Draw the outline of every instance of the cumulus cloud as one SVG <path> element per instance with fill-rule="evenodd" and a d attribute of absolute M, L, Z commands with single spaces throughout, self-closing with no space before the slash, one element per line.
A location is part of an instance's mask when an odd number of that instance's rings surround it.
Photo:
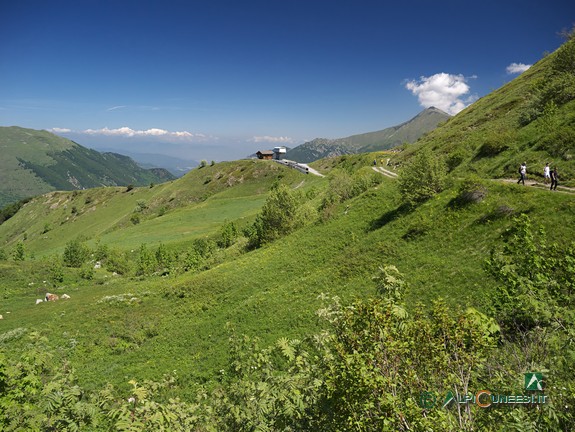
<path fill-rule="evenodd" d="M 428 77 L 422 77 L 418 80 L 411 80 L 406 83 L 406 88 L 418 97 L 419 102 L 424 108 L 434 107 L 438 108 L 452 115 L 455 115 L 478 98 L 475 96 L 469 96 L 463 100 L 463 96 L 469 94 L 470 88 L 467 83 L 467 79 L 462 75 L 458 75 L 443 73 L 439 73 Z"/>
<path fill-rule="evenodd" d="M 291 144 L 295 141 L 291 138 L 287 137 L 259 136 L 255 136 L 249 141 L 256 143 L 260 143 L 264 142 L 271 143 L 287 144 Z"/>
<path fill-rule="evenodd" d="M 99 135 L 121 137 L 156 137 L 173 138 L 193 140 L 194 139 L 201 140 L 207 138 L 205 134 L 196 134 L 186 131 L 173 131 L 175 132 L 157 128 L 153 128 L 145 130 L 135 130 L 128 127 L 124 127 L 112 129 L 105 127 L 100 129 L 87 129 L 81 132 L 82 133 L 90 135 Z"/>
<path fill-rule="evenodd" d="M 71 129 L 63 128 L 57 128 L 57 127 L 55 128 L 47 129 L 47 131 L 54 133 L 68 133 L 72 132 Z"/>
<path fill-rule="evenodd" d="M 524 72 L 529 69 L 532 65 L 528 65 L 521 63 L 511 63 L 506 69 L 507 74 L 511 75 L 514 74 L 520 74 Z"/>

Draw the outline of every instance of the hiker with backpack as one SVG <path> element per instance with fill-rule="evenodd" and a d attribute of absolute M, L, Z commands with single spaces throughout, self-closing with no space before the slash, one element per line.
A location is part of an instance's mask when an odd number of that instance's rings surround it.
<path fill-rule="evenodd" d="M 526 172 L 526 162 L 525 162 L 520 166 L 519 171 L 520 177 L 518 181 L 517 180 L 517 184 L 522 183 L 524 186 L 525 184 Z"/>
<path fill-rule="evenodd" d="M 550 173 L 551 183 L 550 190 L 556 190 L 558 183 L 558 176 L 557 169 L 555 166 L 552 171 Z"/>

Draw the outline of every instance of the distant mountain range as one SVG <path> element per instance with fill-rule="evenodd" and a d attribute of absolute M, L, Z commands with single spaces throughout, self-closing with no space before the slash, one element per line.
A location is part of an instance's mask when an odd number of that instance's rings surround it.
<path fill-rule="evenodd" d="M 199 165 L 198 161 L 184 159 L 160 154 L 148 153 L 141 153 L 122 150 L 122 154 L 128 156 L 134 160 L 140 167 L 148 169 L 157 168 L 164 168 L 176 177 L 180 177 Z M 112 149 L 97 149 L 101 152 L 116 152 Z"/>
<path fill-rule="evenodd" d="M 144 169 L 130 158 L 116 153 L 101 153 L 84 147 L 72 141 L 55 135 L 50 132 L 16 127 L 0 127 L 0 208 L 15 201 L 54 190 L 70 190 L 106 186 L 146 185 L 174 179 L 173 175 L 164 168 Z"/>
<path fill-rule="evenodd" d="M 295 147 L 287 152 L 286 158 L 298 162 L 307 163 L 327 157 L 339 156 L 345 154 L 355 154 L 389 149 L 407 142 L 412 143 L 428 132 L 436 128 L 438 124 L 449 119 L 450 115 L 434 107 L 429 107 L 410 120 L 404 123 L 378 131 L 355 135 L 345 138 L 332 139 L 318 138 Z"/>

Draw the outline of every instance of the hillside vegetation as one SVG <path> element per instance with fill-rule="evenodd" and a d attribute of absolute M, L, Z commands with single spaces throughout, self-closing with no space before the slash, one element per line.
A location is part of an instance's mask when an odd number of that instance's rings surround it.
<path fill-rule="evenodd" d="M 397 156 L 382 151 L 320 160 L 313 164 L 325 177 L 306 175 L 270 161 L 240 161 L 198 168 L 174 182 L 143 188 L 102 188 L 72 192 L 53 192 L 33 199 L 0 226 L 0 272 L 3 321 L 0 336 L 0 424 L 4 430 L 230 430 L 324 430 L 574 430 L 575 380 L 573 376 L 575 313 L 575 203 L 571 191 L 552 191 L 499 181 L 496 168 L 511 156 L 550 158 L 552 153 L 538 147 L 546 135 L 537 133 L 538 118 L 524 124 L 519 111 L 532 106 L 514 103 L 516 111 L 500 109 L 504 99 L 532 88 L 533 80 L 550 73 L 560 50 L 541 61 L 533 70 L 467 109 L 416 144 L 405 146 Z M 539 137 L 495 154 L 477 154 L 483 142 L 470 125 L 483 117 L 483 132 L 505 125 L 511 134 Z M 390 158 L 400 163 L 397 180 L 372 170 L 372 161 Z M 494 394 L 536 398 L 520 403 L 473 399 L 482 388 Z M 556 119 L 573 119 L 573 101 L 557 104 Z M 70 295 L 71 299 L 33 304 L 47 292 Z M 541 373 L 541 388 L 526 388 L 525 373 Z M 561 172 L 571 173 L 573 161 L 567 157 L 560 160 Z M 458 152 L 466 155 L 457 165 L 449 158 Z M 561 49 L 573 49 L 574 40 Z"/>
<path fill-rule="evenodd" d="M 0 127 L 0 147 L 2 151 L 0 162 L 0 208 L 19 200 L 54 190 L 76 190 L 108 185 L 142 185 L 170 180 L 174 178 L 170 173 L 162 169 L 145 170 L 141 168 L 130 158 L 114 153 L 101 153 L 81 146 L 71 141 L 48 132 L 16 127 Z"/>

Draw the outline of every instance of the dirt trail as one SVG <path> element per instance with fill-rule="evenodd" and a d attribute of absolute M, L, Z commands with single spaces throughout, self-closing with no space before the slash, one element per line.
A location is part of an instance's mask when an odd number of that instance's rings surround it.
<path fill-rule="evenodd" d="M 550 184 L 541 183 L 536 180 L 525 179 L 525 186 L 530 186 L 549 190 Z M 561 192 L 573 194 L 575 193 L 575 188 L 571 187 L 563 186 L 559 184 L 556 191 Z M 502 179 L 492 179 L 492 181 L 497 181 L 507 183 L 517 183 L 517 179 L 509 178 Z"/>
<path fill-rule="evenodd" d="M 373 170 L 382 174 L 388 177 L 393 178 L 397 178 L 397 173 L 390 171 L 382 167 L 377 166 L 373 166 L 372 168 Z"/>
<path fill-rule="evenodd" d="M 377 172 L 390 178 L 397 178 L 397 173 L 388 170 L 382 167 L 378 166 L 373 166 L 372 169 Z M 549 190 L 549 184 L 545 184 L 535 180 L 525 179 L 525 186 L 529 186 L 536 187 L 540 189 L 545 189 Z M 575 194 L 575 188 L 566 186 L 558 185 L 556 191 L 571 194 Z M 517 183 L 517 179 L 507 178 L 501 179 L 490 179 L 491 181 L 495 181 L 507 183 Z"/>

